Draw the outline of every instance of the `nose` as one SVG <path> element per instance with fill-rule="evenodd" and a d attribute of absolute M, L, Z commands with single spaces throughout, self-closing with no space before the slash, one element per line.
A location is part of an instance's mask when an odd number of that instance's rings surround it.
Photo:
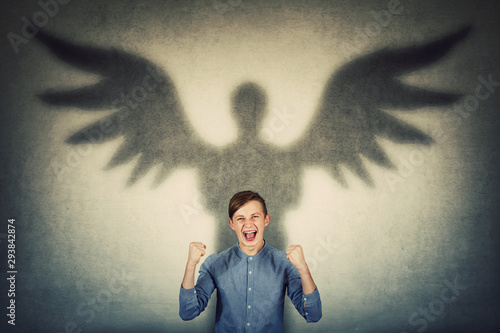
<path fill-rule="evenodd" d="M 245 219 L 244 223 L 243 224 L 245 228 L 245 229 L 252 226 L 253 225 L 253 221 L 250 219 Z"/>

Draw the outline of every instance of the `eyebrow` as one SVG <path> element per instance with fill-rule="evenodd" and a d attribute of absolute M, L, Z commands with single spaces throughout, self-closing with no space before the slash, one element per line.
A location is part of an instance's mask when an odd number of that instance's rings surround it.
<path fill-rule="evenodd" d="M 234 216 L 235 219 L 239 217 L 243 217 L 245 216 L 241 214 L 239 215 Z M 253 213 L 249 215 L 253 216 L 256 215 L 261 215 L 261 213 Z"/>

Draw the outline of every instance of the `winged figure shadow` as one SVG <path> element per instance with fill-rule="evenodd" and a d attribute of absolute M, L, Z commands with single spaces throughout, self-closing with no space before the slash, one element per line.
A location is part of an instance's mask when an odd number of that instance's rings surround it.
<path fill-rule="evenodd" d="M 368 54 L 348 62 L 331 75 L 318 105 L 316 114 L 305 134 L 290 148 L 281 148 L 262 141 L 259 136 L 267 108 L 265 91 L 255 83 L 246 82 L 237 87 L 232 95 L 232 111 L 239 127 L 238 137 L 234 142 L 222 148 L 211 146 L 202 140 L 188 122 L 172 79 L 157 65 L 140 56 L 112 48 L 108 49 L 71 43 L 41 31 L 35 36 L 59 59 L 81 70 L 99 75 L 100 81 L 96 84 L 63 91 L 48 91 L 38 96 L 45 102 L 52 105 L 79 108 L 86 111 L 115 110 L 113 113 L 83 128 L 67 138 L 66 143 L 77 145 L 92 142 L 102 143 L 123 136 L 123 142 L 106 167 L 111 168 L 131 162 L 134 158 L 139 157 L 127 183 L 131 186 L 155 166 L 159 166 L 154 183 L 158 185 L 164 181 L 172 170 L 183 167 L 198 168 L 198 181 L 204 204 L 218 219 L 218 248 L 223 249 L 236 243 L 235 236 L 227 225 L 227 204 L 230 196 L 239 191 L 249 189 L 259 192 L 266 200 L 272 216 L 272 222 L 265 236 L 278 249 L 286 246 L 282 219 L 285 211 L 296 204 L 301 194 L 301 176 L 305 166 L 315 165 L 325 167 L 342 186 L 347 187 L 341 166 L 351 171 L 369 186 L 375 185 L 360 156 L 385 168 L 395 168 L 377 141 L 377 136 L 397 143 L 429 145 L 433 143 L 432 138 L 417 128 L 384 111 L 404 112 L 428 106 L 444 106 L 458 101 L 463 95 L 419 88 L 403 83 L 400 79 L 402 75 L 421 69 L 438 61 L 470 33 L 471 27 L 465 27 L 456 32 L 426 44 L 394 49 L 386 48 Z"/>

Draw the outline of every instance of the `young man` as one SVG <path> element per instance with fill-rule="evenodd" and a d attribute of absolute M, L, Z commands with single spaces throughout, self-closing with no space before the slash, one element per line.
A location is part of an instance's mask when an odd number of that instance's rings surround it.
<path fill-rule="evenodd" d="M 210 255 L 201 266 L 196 286 L 194 283 L 195 269 L 201 258 L 206 252 L 206 246 L 200 242 L 190 242 L 188 259 L 180 291 L 179 301 L 180 305 L 179 314 L 183 320 L 191 320 L 200 314 L 205 308 L 213 291 L 217 287 L 217 300 L 215 332 L 263 332 L 268 333 L 283 332 L 283 315 L 285 290 L 299 313 L 309 322 L 316 322 L 322 317 L 322 310 L 320 296 L 309 270 L 300 245 L 290 245 L 286 253 L 270 246 L 264 239 L 264 229 L 271 222 L 264 200 L 255 192 L 245 191 L 234 194 L 229 204 L 229 225 L 238 237 L 238 244 L 221 252 Z"/>

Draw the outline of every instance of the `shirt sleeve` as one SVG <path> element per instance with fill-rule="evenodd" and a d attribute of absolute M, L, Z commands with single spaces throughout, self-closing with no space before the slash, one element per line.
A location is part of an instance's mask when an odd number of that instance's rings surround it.
<path fill-rule="evenodd" d="M 198 279 L 194 288 L 187 289 L 183 288 L 181 283 L 179 298 L 179 315 L 184 320 L 191 320 L 198 316 L 205 309 L 212 294 L 215 288 L 215 283 L 209 271 L 209 266 L 208 264 L 209 258 L 207 258 L 200 268 Z"/>
<path fill-rule="evenodd" d="M 299 313 L 305 318 L 307 322 L 316 322 L 320 320 L 322 316 L 322 308 L 320 296 L 317 286 L 313 293 L 308 294 L 304 294 L 302 288 L 302 283 L 299 272 L 294 268 L 290 272 L 288 276 L 288 296 Z"/>

